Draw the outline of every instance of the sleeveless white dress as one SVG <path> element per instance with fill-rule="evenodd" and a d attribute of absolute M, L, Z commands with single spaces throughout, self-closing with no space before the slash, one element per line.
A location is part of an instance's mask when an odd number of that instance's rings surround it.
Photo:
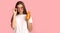
<path fill-rule="evenodd" d="M 14 33 L 29 33 L 27 26 L 26 19 L 25 21 L 26 14 L 22 14 L 21 16 L 20 14 L 16 16 L 16 27 L 14 29 Z M 32 17 L 30 17 L 29 22 L 32 23 Z"/>

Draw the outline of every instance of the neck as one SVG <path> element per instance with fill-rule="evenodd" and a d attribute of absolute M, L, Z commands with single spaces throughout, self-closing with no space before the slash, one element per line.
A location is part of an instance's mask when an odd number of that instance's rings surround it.
<path fill-rule="evenodd" d="M 23 14 L 23 12 L 20 12 L 20 14 Z"/>

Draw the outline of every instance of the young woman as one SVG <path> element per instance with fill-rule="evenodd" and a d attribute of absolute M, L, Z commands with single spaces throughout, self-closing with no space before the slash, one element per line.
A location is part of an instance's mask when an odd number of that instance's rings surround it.
<path fill-rule="evenodd" d="M 30 12 L 27 12 L 24 4 L 22 1 L 18 1 L 16 4 L 15 9 L 13 11 L 13 15 L 11 21 L 11 27 L 13 28 L 14 32 L 15 33 L 29 33 L 32 29 L 32 18 L 30 14 Z"/>

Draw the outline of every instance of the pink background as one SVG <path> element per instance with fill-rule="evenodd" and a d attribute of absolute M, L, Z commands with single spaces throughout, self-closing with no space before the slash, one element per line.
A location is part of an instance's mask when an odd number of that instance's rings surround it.
<path fill-rule="evenodd" d="M 31 11 L 31 14 L 33 18 L 33 28 L 32 32 L 29 33 L 60 33 L 60 1 L 58 0 L 22 0 L 25 4 L 27 11 L 29 11 L 27 10 Z M 13 31 L 10 25 L 11 24 L 10 20 L 12 15 L 12 9 L 13 9 L 15 5 L 18 0 L 0 0 L 0 33 L 13 33 Z"/>

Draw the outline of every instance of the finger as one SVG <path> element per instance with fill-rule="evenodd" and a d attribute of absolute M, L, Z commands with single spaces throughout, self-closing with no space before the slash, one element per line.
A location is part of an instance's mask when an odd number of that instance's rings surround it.
<path fill-rule="evenodd" d="M 17 8 L 14 9 L 17 11 Z"/>
<path fill-rule="evenodd" d="M 15 9 L 17 13 L 17 8 L 15 8 Z"/>
<path fill-rule="evenodd" d="M 27 15 L 30 15 L 30 11 L 27 11 Z"/>

